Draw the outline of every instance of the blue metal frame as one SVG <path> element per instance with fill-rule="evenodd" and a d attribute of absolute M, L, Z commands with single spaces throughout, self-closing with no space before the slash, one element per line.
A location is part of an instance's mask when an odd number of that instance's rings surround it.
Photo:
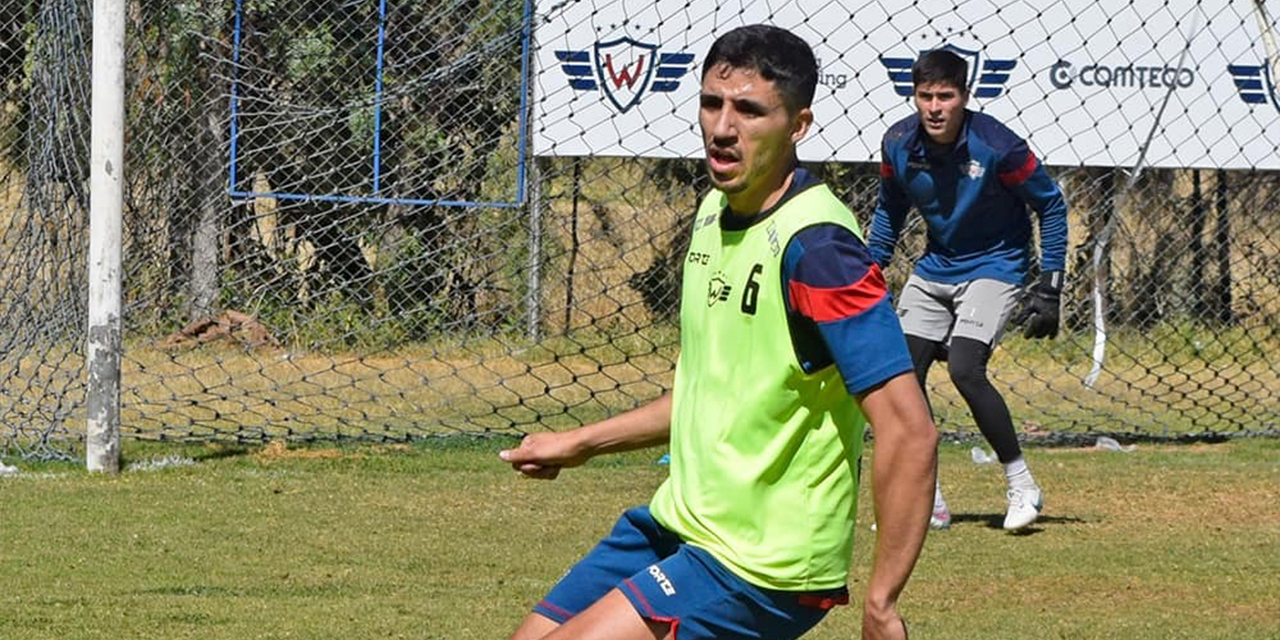
<path fill-rule="evenodd" d="M 242 16 L 243 0 L 236 0 L 235 7 L 233 42 L 232 77 L 230 113 L 230 136 L 229 193 L 234 196 L 236 192 L 237 178 L 238 132 L 238 98 L 240 50 L 242 27 Z"/>
<path fill-rule="evenodd" d="M 377 38 L 376 71 L 376 76 L 374 102 L 374 133 L 372 190 L 375 197 L 380 191 L 381 131 L 384 58 L 386 11 L 386 0 L 379 0 L 379 17 Z"/>
<path fill-rule="evenodd" d="M 377 196 L 381 189 L 381 144 L 383 77 L 386 13 L 386 0 L 379 0 L 379 20 L 377 38 L 377 62 L 374 103 L 373 196 L 320 195 L 278 192 L 258 192 L 237 189 L 239 74 L 243 8 L 243 0 L 235 0 L 230 117 L 229 197 L 245 199 L 266 198 L 281 200 L 376 204 L 400 204 L 416 206 L 436 206 L 486 208 L 516 208 L 524 206 L 526 195 L 528 148 L 528 102 L 532 21 L 532 0 L 524 0 L 523 7 L 521 43 L 521 71 L 515 201 L 486 202 L 434 199 L 393 198 Z"/>
<path fill-rule="evenodd" d="M 523 10 L 522 24 L 521 81 L 519 107 L 519 121 L 517 175 L 517 207 L 524 204 L 526 196 L 526 177 L 528 118 L 529 105 L 530 45 L 531 41 L 533 0 L 525 0 Z"/>

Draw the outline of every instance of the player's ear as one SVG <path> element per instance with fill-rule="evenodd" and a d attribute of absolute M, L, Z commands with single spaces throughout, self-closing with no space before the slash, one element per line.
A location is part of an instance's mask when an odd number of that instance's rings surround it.
<path fill-rule="evenodd" d="M 804 138 L 813 122 L 813 114 L 811 108 L 807 107 L 801 109 L 793 116 L 792 121 L 791 139 L 793 143 L 797 143 Z"/>

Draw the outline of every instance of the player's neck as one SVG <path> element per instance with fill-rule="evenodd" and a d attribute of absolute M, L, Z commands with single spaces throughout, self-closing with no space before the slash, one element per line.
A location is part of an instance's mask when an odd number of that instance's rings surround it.
<path fill-rule="evenodd" d="M 931 157 L 938 157 L 945 156 L 951 153 L 955 148 L 958 136 L 952 138 L 950 142 L 942 143 L 930 136 L 926 136 L 924 146 L 927 154 Z"/>
<path fill-rule="evenodd" d="M 758 188 L 744 190 L 736 193 L 726 194 L 729 209 L 734 215 L 743 216 L 754 216 L 775 206 L 786 193 L 790 187 L 795 174 L 796 164 L 792 161 L 785 170 L 765 181 Z"/>

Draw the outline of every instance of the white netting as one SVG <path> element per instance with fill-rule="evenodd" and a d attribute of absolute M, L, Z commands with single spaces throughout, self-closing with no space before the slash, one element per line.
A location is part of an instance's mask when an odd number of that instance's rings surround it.
<path fill-rule="evenodd" d="M 773 22 L 807 38 L 822 60 L 816 127 L 801 153 L 867 224 L 875 203 L 879 137 L 890 123 L 910 113 L 902 75 L 920 50 L 949 44 L 974 64 L 975 108 L 991 112 L 1025 136 L 1069 197 L 1072 228 L 1063 335 L 1051 343 L 1026 342 L 1012 332 L 990 367 L 1023 430 L 1065 439 L 1102 433 L 1158 438 L 1277 433 L 1280 379 L 1274 359 L 1280 313 L 1280 94 L 1263 35 L 1277 26 L 1250 1 L 1075 3 L 981 2 L 656 2 L 637 7 L 609 0 L 522 4 L 501 0 L 319 3 L 247 0 L 134 4 L 129 15 L 126 137 L 124 435 L 152 440 L 387 439 L 559 429 L 637 405 L 668 387 L 678 346 L 674 315 L 687 225 L 705 183 L 697 156 L 696 107 L 701 58 L 717 33 L 750 22 Z M 25 456 L 52 457 L 74 449 L 83 430 L 90 4 L 85 0 L 5 0 L 0 6 L 0 171 L 4 196 L 0 350 L 0 444 Z M 944 431 L 975 433 L 962 402 L 942 383 L 931 395 Z M 1107 356 L 1092 389 L 1083 384 L 1094 366 L 1096 282 L 1106 304 Z M 898 256 L 918 254 L 922 229 L 913 225 Z M 894 290 L 904 281 L 909 260 L 900 258 L 888 275 Z M 1142 172 L 1127 190 L 1132 170 L 1145 149 Z"/>

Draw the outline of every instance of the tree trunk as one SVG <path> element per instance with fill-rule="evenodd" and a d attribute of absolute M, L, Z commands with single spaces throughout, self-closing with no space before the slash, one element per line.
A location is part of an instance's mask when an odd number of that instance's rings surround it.
<path fill-rule="evenodd" d="M 211 179 L 202 179 L 203 172 L 197 172 L 194 181 L 200 190 L 199 205 L 191 246 L 192 256 L 188 310 L 189 320 L 193 320 L 214 315 L 219 291 L 218 263 L 219 241 L 222 232 L 220 210 L 228 201 L 218 186 L 222 183 Z M 223 148 L 223 125 L 211 110 L 206 117 L 205 143 L 203 147 L 209 152 L 208 162 L 201 162 L 201 166 L 208 168 L 222 166 L 212 157 Z"/>
<path fill-rule="evenodd" d="M 1214 236 L 1214 245 L 1217 268 L 1217 282 L 1214 288 L 1213 315 L 1220 323 L 1234 323 L 1230 249 L 1231 232 L 1228 202 L 1228 186 L 1227 171 L 1218 168 L 1216 184 L 1216 224 Z"/>
<path fill-rule="evenodd" d="M 1097 194 L 1083 215 L 1088 232 L 1086 238 L 1076 250 L 1071 282 L 1072 292 L 1068 294 L 1068 300 L 1077 301 L 1065 308 L 1065 326 L 1077 330 L 1092 326 L 1093 322 L 1090 300 L 1094 281 L 1093 274 L 1093 252 L 1109 221 L 1115 214 L 1115 169 L 1103 169 L 1090 182 L 1096 179 L 1099 184 L 1093 192 Z M 1103 258 L 1102 270 L 1110 272 L 1110 251 Z M 1109 283 L 1104 295 L 1108 309 L 1112 309 Z"/>
<path fill-rule="evenodd" d="M 1203 320 L 1208 316 L 1208 293 L 1206 283 L 1206 271 L 1208 267 L 1208 256 L 1203 237 L 1207 221 L 1207 209 L 1202 191 L 1201 171 L 1192 169 L 1193 187 L 1190 214 L 1190 228 L 1189 249 L 1190 257 L 1189 288 L 1194 319 Z"/>

